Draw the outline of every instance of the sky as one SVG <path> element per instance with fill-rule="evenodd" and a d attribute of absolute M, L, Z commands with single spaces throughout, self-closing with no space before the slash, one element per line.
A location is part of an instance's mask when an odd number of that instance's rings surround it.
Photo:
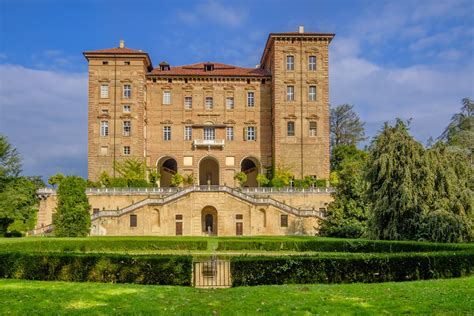
<path fill-rule="evenodd" d="M 269 32 L 296 31 L 299 25 L 305 25 L 305 31 L 337 33 L 330 46 L 330 105 L 352 104 L 366 125 L 366 133 L 370 141 L 387 121 L 393 122 L 396 117 L 411 121 L 410 128 L 416 139 L 424 143 L 431 137 L 438 138 L 453 114 L 459 111 L 462 97 L 474 98 L 474 1 L 470 0 L 328 1 L 268 1 L 222 1 L 214 0 L 192 1 L 162 1 L 82 0 L 44 1 L 0 0 L 0 134 L 6 135 L 23 157 L 23 175 L 42 175 L 44 180 L 57 172 L 87 176 L 87 63 L 81 52 L 88 50 L 117 47 L 120 39 L 124 39 L 126 46 L 148 52 L 154 64 L 165 60 L 173 66 L 205 61 L 213 61 L 253 68 L 259 61 Z"/>

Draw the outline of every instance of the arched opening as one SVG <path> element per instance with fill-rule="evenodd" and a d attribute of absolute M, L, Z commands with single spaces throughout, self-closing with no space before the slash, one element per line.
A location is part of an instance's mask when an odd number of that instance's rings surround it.
<path fill-rule="evenodd" d="M 210 206 L 207 206 L 202 209 L 202 221 L 202 232 L 209 235 L 216 236 L 217 234 L 217 211 L 214 207 Z"/>
<path fill-rule="evenodd" d="M 171 185 L 171 177 L 175 174 L 176 174 L 178 170 L 177 165 L 177 161 L 173 158 L 169 157 L 165 157 L 161 159 L 160 159 L 157 165 L 160 175 L 161 175 L 160 180 L 160 186 L 163 187 L 170 187 Z"/>
<path fill-rule="evenodd" d="M 257 176 L 259 172 L 258 164 L 259 166 L 259 164 L 257 159 L 249 157 L 246 158 L 241 161 L 241 171 L 245 173 L 247 176 L 247 181 L 242 185 L 245 187 L 257 187 L 258 185 L 257 180 Z"/>
<path fill-rule="evenodd" d="M 218 162 L 215 158 L 211 157 L 206 157 L 201 160 L 199 166 L 199 185 L 219 185 L 219 166 Z"/>

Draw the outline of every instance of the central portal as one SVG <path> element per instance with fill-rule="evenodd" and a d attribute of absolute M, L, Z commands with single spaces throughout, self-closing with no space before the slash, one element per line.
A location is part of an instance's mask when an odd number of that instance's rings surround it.
<path fill-rule="evenodd" d="M 199 168 L 199 185 L 219 185 L 219 166 L 218 162 L 215 158 L 211 157 L 205 157 L 200 161 Z"/>
<path fill-rule="evenodd" d="M 210 206 L 207 206 L 202 209 L 201 216 L 202 228 L 202 232 L 211 236 L 216 236 L 217 234 L 217 211 L 214 207 Z"/>

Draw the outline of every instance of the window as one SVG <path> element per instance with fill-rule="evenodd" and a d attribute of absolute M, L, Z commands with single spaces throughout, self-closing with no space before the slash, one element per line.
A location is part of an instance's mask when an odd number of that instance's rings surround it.
<path fill-rule="evenodd" d="M 316 86 L 309 86 L 308 95 L 308 100 L 311 101 L 316 101 Z"/>
<path fill-rule="evenodd" d="M 108 65 L 108 61 L 103 61 L 102 64 L 104 65 Z"/>
<path fill-rule="evenodd" d="M 130 217 L 130 227 L 137 227 L 137 215 L 131 214 Z"/>
<path fill-rule="evenodd" d="M 294 86 L 287 86 L 287 101 L 294 101 Z"/>
<path fill-rule="evenodd" d="M 295 123 L 293 122 L 288 122 L 287 125 L 287 136 L 295 136 Z"/>
<path fill-rule="evenodd" d="M 289 55 L 288 57 L 287 55 L 286 65 L 286 69 L 291 71 L 294 70 L 294 56 Z"/>
<path fill-rule="evenodd" d="M 130 61 L 124 61 L 124 65 L 130 65 Z"/>
<path fill-rule="evenodd" d="M 190 126 L 185 126 L 184 135 L 184 140 L 192 140 L 192 127 Z"/>
<path fill-rule="evenodd" d="M 243 214 L 236 214 L 235 218 L 237 219 L 235 220 L 243 220 Z"/>
<path fill-rule="evenodd" d="M 130 146 L 124 146 L 123 149 L 123 154 L 126 155 L 130 155 L 131 151 Z"/>
<path fill-rule="evenodd" d="M 131 98 L 131 85 L 127 84 L 123 86 L 123 97 L 126 98 Z"/>
<path fill-rule="evenodd" d="M 192 97 L 190 96 L 186 96 L 184 99 L 184 105 L 185 109 L 191 109 L 192 107 Z"/>
<path fill-rule="evenodd" d="M 108 109 L 101 109 L 102 116 L 103 115 L 108 115 L 109 114 Z"/>
<path fill-rule="evenodd" d="M 250 107 L 254 107 L 255 103 L 254 92 L 247 92 L 247 106 Z"/>
<path fill-rule="evenodd" d="M 177 214 L 175 217 L 176 220 L 183 220 L 183 215 L 181 214 Z"/>
<path fill-rule="evenodd" d="M 102 84 L 100 88 L 100 97 L 103 98 L 108 98 L 109 96 L 109 86 L 106 84 Z"/>
<path fill-rule="evenodd" d="M 213 107 L 213 98 L 211 97 L 206 97 L 205 100 L 205 105 L 206 109 L 212 109 Z"/>
<path fill-rule="evenodd" d="M 100 135 L 106 137 L 104 136 L 108 136 L 109 130 L 108 121 L 101 121 L 100 134 Z"/>
<path fill-rule="evenodd" d="M 130 136 L 131 132 L 131 121 L 124 121 L 123 124 L 123 135 L 126 136 Z"/>
<path fill-rule="evenodd" d="M 234 109 L 234 98 L 232 97 L 227 97 L 226 100 L 226 107 L 229 111 L 230 110 Z"/>
<path fill-rule="evenodd" d="M 108 148 L 107 146 L 103 146 L 102 145 L 101 150 L 100 152 L 102 156 L 104 156 L 108 155 Z"/>
<path fill-rule="evenodd" d="M 315 71 L 316 69 L 316 56 L 309 56 L 308 65 L 308 69 L 311 71 Z"/>
<path fill-rule="evenodd" d="M 170 103 L 171 105 L 171 92 L 169 91 L 164 91 L 163 94 L 163 104 L 169 105 Z"/>
<path fill-rule="evenodd" d="M 246 133 L 244 139 L 248 141 L 255 141 L 256 139 L 256 127 L 250 126 L 245 129 Z"/>
<path fill-rule="evenodd" d="M 204 127 L 204 140 L 214 140 L 215 138 L 215 131 L 214 127 Z"/>
<path fill-rule="evenodd" d="M 288 227 L 288 215 L 281 215 L 280 222 L 280 226 L 283 227 Z"/>
<path fill-rule="evenodd" d="M 226 127 L 226 139 L 230 141 L 234 140 L 234 128 L 232 127 Z"/>
<path fill-rule="evenodd" d="M 171 139 L 171 126 L 164 126 L 163 129 L 163 139 L 166 141 L 170 141 Z"/>
<path fill-rule="evenodd" d="M 314 137 L 317 136 L 317 123 L 315 121 L 311 121 L 310 123 L 309 121 L 309 135 L 310 137 Z"/>
<path fill-rule="evenodd" d="M 124 105 L 123 108 L 123 112 L 128 113 L 132 112 L 131 111 L 131 106 L 129 105 Z"/>

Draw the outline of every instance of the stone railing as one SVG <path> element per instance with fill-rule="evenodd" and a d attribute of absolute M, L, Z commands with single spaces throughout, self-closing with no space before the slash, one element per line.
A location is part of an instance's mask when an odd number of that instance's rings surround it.
<path fill-rule="evenodd" d="M 303 210 L 298 208 L 293 207 L 269 197 L 257 197 L 251 196 L 239 190 L 225 186 L 213 185 L 209 185 L 207 186 L 192 186 L 188 187 L 162 198 L 148 198 L 128 206 L 122 209 L 114 211 L 100 211 L 92 215 L 92 219 L 103 217 L 111 217 L 109 216 L 117 217 L 147 205 L 163 205 L 179 198 L 192 192 L 225 192 L 235 197 L 254 205 L 271 205 L 283 211 L 299 216 L 314 216 L 323 218 L 324 214 L 318 210 L 310 209 Z"/>
<path fill-rule="evenodd" d="M 224 147 L 225 145 L 225 140 L 221 139 L 208 140 L 202 139 L 195 139 L 193 142 L 193 146 L 194 148 L 199 147 Z"/>
<path fill-rule="evenodd" d="M 54 228 L 53 224 L 51 224 L 49 225 L 44 226 L 37 228 L 36 228 L 27 232 L 27 236 L 36 236 L 40 235 L 41 236 L 50 234 L 53 230 Z"/>

